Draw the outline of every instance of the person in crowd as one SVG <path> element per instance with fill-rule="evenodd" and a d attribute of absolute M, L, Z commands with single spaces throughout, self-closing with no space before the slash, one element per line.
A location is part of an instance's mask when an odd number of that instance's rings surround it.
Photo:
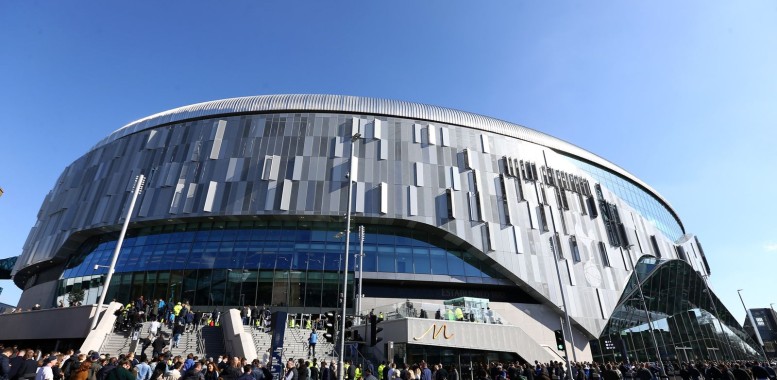
<path fill-rule="evenodd" d="M 204 375 L 205 380 L 218 380 L 219 378 L 219 372 L 217 366 L 216 368 L 216 364 L 211 361 L 207 363 L 206 369 Z"/>
<path fill-rule="evenodd" d="M 204 375 L 202 372 L 202 362 L 197 361 L 187 370 L 185 372 L 182 376 L 182 380 L 204 380 Z"/>
<path fill-rule="evenodd" d="M 229 365 L 225 366 L 221 372 L 221 377 L 225 380 L 236 380 L 240 377 L 241 373 L 240 366 L 240 359 L 237 357 L 233 357 Z M 227 356 L 226 358 L 228 361 L 229 359 Z"/>
<path fill-rule="evenodd" d="M 303 359 L 298 359 L 297 363 L 298 379 L 299 380 L 309 380 L 309 372 L 308 363 Z"/>
<path fill-rule="evenodd" d="M 315 357 L 316 353 L 316 345 L 318 341 L 318 336 L 317 332 L 314 328 L 313 331 L 312 329 L 308 338 L 308 357 Z"/>
<path fill-rule="evenodd" d="M 99 353 L 93 352 L 89 358 L 90 363 L 91 361 L 91 366 L 87 378 L 89 380 L 97 380 L 97 374 L 103 366 Z"/>
<path fill-rule="evenodd" d="M 36 373 L 35 380 L 53 380 L 55 379 L 53 371 L 53 367 L 57 367 L 58 360 L 56 356 L 52 355 L 43 360 L 42 366 L 38 368 Z"/>
<path fill-rule="evenodd" d="M 739 363 L 735 363 L 733 364 L 733 368 L 731 371 L 735 379 L 736 380 L 752 380 L 752 378 L 748 372 L 741 368 L 740 364 Z"/>
<path fill-rule="evenodd" d="M 767 380 L 769 379 L 769 375 L 764 366 L 762 366 L 756 361 L 757 362 L 753 362 L 750 368 L 752 375 L 755 380 Z M 768 363 L 764 363 L 765 366 L 768 366 Z"/>
<path fill-rule="evenodd" d="M 36 374 L 38 367 L 38 363 L 35 359 L 35 351 L 29 349 L 25 352 L 24 359 L 24 363 L 20 368 L 17 373 L 17 379 L 22 380 L 31 380 L 36 378 Z"/>
<path fill-rule="evenodd" d="M 91 372 L 92 362 L 91 360 L 83 360 L 80 364 L 77 369 L 76 369 L 71 373 L 70 377 L 66 377 L 66 379 L 73 380 L 87 380 Z"/>
<path fill-rule="evenodd" d="M 321 362 L 320 375 L 320 380 L 332 380 L 334 379 L 331 375 L 329 367 L 326 361 L 325 360 Z"/>
<path fill-rule="evenodd" d="M 11 368 L 10 364 L 11 360 L 11 356 L 13 356 L 13 348 L 9 347 L 5 347 L 0 354 L 0 380 L 7 380 L 10 378 Z"/>
<path fill-rule="evenodd" d="M 151 363 L 153 366 L 152 372 L 150 380 L 163 380 L 169 371 L 169 367 L 166 359 L 166 355 L 161 353 L 154 356 L 155 358 L 154 362 Z"/>
<path fill-rule="evenodd" d="M 289 359 L 286 364 L 286 373 L 284 377 L 284 380 L 299 380 L 298 373 L 298 371 L 296 367 L 293 359 Z"/>
<path fill-rule="evenodd" d="M 183 320 L 177 320 L 174 325 L 173 330 L 173 334 L 172 347 L 174 348 L 178 348 L 179 346 L 181 335 L 184 333 L 185 329 L 185 325 Z"/>
<path fill-rule="evenodd" d="M 371 370 L 368 368 L 367 367 L 364 371 L 364 375 L 363 379 L 366 380 L 377 380 L 377 378 L 373 375 Z"/>
<path fill-rule="evenodd" d="M 165 378 L 165 380 L 178 380 L 181 378 L 182 374 L 181 375 L 182 362 L 178 361 L 173 363 L 172 368 L 169 372 Z"/>
<path fill-rule="evenodd" d="M 168 344 L 168 343 L 164 338 L 162 334 L 161 334 L 153 341 L 152 346 L 153 350 L 152 355 L 153 357 L 157 357 L 161 354 L 163 353 L 164 349 Z"/>
<path fill-rule="evenodd" d="M 427 363 L 425 361 L 421 361 L 420 366 L 421 371 L 420 376 L 420 380 L 433 380 L 432 375 L 431 369 L 429 368 Z"/>
<path fill-rule="evenodd" d="M 253 373 L 252 375 L 253 369 L 254 368 L 250 365 L 246 365 L 242 367 L 243 372 L 239 378 L 238 376 L 238 380 L 254 380 Z"/>
<path fill-rule="evenodd" d="M 148 363 L 148 359 L 145 354 L 141 354 L 140 358 L 138 362 L 134 367 L 137 373 L 136 376 L 136 380 L 150 380 L 151 374 L 152 374 L 150 366 Z"/>

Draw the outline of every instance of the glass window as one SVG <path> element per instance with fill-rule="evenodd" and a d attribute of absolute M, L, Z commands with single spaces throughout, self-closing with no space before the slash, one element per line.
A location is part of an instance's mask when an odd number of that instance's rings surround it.
<path fill-rule="evenodd" d="M 415 273 L 420 274 L 431 274 L 431 267 L 430 263 L 429 250 L 425 248 L 415 247 L 412 250 L 415 269 Z"/>
<path fill-rule="evenodd" d="M 430 255 L 431 265 L 431 274 L 441 274 L 443 275 L 448 274 L 455 275 L 450 272 L 449 266 L 449 262 L 445 257 L 456 257 L 451 254 L 447 253 L 445 250 L 437 248 L 431 248 L 429 251 Z"/>
<path fill-rule="evenodd" d="M 414 273 L 413 266 L 413 258 L 412 251 L 410 247 L 396 247 L 395 251 L 396 253 L 396 257 L 397 273 Z"/>
<path fill-rule="evenodd" d="M 396 273 L 396 256 L 393 247 L 387 247 L 379 246 L 377 255 L 378 259 L 378 272 Z"/>

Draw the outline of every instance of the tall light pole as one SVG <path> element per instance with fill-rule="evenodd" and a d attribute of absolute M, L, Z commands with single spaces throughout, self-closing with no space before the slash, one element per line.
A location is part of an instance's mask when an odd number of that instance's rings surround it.
<path fill-rule="evenodd" d="M 738 289 L 737 291 L 741 302 L 746 312 L 746 316 L 749 318 L 757 339 L 757 343 L 764 357 L 764 360 L 768 361 L 768 358 L 765 352 L 764 347 L 763 341 L 761 337 L 760 333 L 750 310 L 746 307 L 741 293 L 743 289 Z"/>
<path fill-rule="evenodd" d="M 729 349 L 731 355 L 730 360 L 736 360 L 735 356 L 731 342 L 727 332 L 724 328 L 713 297 L 707 281 L 709 277 L 707 274 L 702 276 L 705 286 L 703 292 L 707 293 L 708 296 L 712 305 L 713 311 L 715 313 L 715 317 L 718 321 L 719 326 L 721 330 L 721 333 L 725 336 Z"/>
<path fill-rule="evenodd" d="M 644 294 L 643 294 L 641 281 L 638 274 L 638 270 L 636 266 L 634 266 L 634 273 L 638 291 L 641 300 L 643 304 L 647 319 L 651 337 L 656 351 L 657 359 L 657 364 L 659 364 L 659 371 L 664 372 L 662 359 L 660 353 L 659 345 L 655 336 L 654 328 L 652 320 L 649 309 L 646 303 Z M 629 251 L 629 256 L 630 254 L 630 248 Z"/>
<path fill-rule="evenodd" d="M 558 261 L 559 261 L 559 257 L 558 250 L 561 248 L 556 246 L 555 233 L 554 236 L 550 237 L 550 245 L 554 256 L 553 258 L 557 275 L 564 312 L 564 319 L 567 325 L 569 331 L 570 345 L 569 350 L 570 348 L 574 356 L 575 351 L 571 322 L 569 317 L 565 294 Z M 568 353 L 565 353 L 564 357 L 566 362 L 568 374 L 571 378 L 573 375 Z M 562 322 L 562 333 L 564 327 Z"/>
<path fill-rule="evenodd" d="M 357 132 L 351 136 L 350 143 L 350 149 L 349 170 L 347 174 L 348 184 L 348 189 L 346 222 L 344 259 L 343 280 L 343 297 L 341 318 L 340 351 L 338 370 L 339 375 L 338 379 L 344 379 L 344 357 L 346 314 L 347 299 L 344 294 L 347 294 L 348 266 L 350 242 L 351 219 L 352 205 L 352 196 L 354 175 L 356 172 L 354 165 L 354 152 L 355 142 L 362 136 Z"/>
<path fill-rule="evenodd" d="M 91 329 L 93 330 L 97 325 L 100 312 L 106 297 L 115 268 L 115 267 L 133 211 L 139 194 L 142 190 L 145 180 L 145 176 L 140 173 L 135 179 L 134 189 L 130 204 L 115 248 L 112 257 L 109 267 L 104 286 L 99 299 L 92 322 Z"/>

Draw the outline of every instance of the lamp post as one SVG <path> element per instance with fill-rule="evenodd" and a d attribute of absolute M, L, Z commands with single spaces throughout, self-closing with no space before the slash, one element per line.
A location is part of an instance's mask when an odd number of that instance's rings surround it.
<path fill-rule="evenodd" d="M 636 266 L 634 266 L 634 273 L 638 291 L 641 300 L 643 304 L 647 319 L 650 333 L 656 352 L 657 358 L 657 362 L 659 365 L 659 371 L 664 372 L 662 359 L 660 353 L 659 345 L 655 336 L 654 328 L 652 320 L 649 309 L 646 303 L 644 294 L 643 294 L 641 281 L 638 274 L 638 270 Z M 629 254 L 630 256 L 630 249 Z"/>
<path fill-rule="evenodd" d="M 104 286 L 99 299 L 92 322 L 91 329 L 93 330 L 97 325 L 98 318 L 108 290 L 115 268 L 115 267 L 133 211 L 139 194 L 142 190 L 145 180 L 145 176 L 140 173 L 135 179 L 134 189 L 130 204 L 115 248 L 112 257 L 109 267 Z"/>
<path fill-rule="evenodd" d="M 715 317 L 718 321 L 719 326 L 721 330 L 721 333 L 725 336 L 729 349 L 731 355 L 730 360 L 734 360 L 736 355 L 734 354 L 730 339 L 723 325 L 719 314 L 717 310 L 716 304 L 711 291 L 707 282 L 709 277 L 708 275 L 701 276 L 703 277 L 705 288 L 703 292 L 707 293 L 708 296 L 712 305 L 713 311 L 715 313 Z"/>
<path fill-rule="evenodd" d="M 750 321 L 754 331 L 757 339 L 757 343 L 764 357 L 764 360 L 768 361 L 768 358 L 765 352 L 763 341 L 761 337 L 760 333 L 750 310 L 746 307 L 741 293 L 743 289 L 738 289 L 737 291 L 741 302 L 746 312 L 746 316 Z"/>
<path fill-rule="evenodd" d="M 347 294 L 348 266 L 350 242 L 351 219 L 352 205 L 352 196 L 354 175 L 356 171 L 354 167 L 354 151 L 355 143 L 361 136 L 358 131 L 351 136 L 350 143 L 350 151 L 349 170 L 347 174 L 348 184 L 347 210 L 346 217 L 345 245 L 344 254 L 343 283 L 343 297 L 341 318 L 340 345 L 339 365 L 338 366 L 339 379 L 344 379 L 344 356 L 346 313 L 347 298 L 344 296 Z"/>
<path fill-rule="evenodd" d="M 567 306 L 565 294 L 558 261 L 559 261 L 559 256 L 557 252 L 560 247 L 556 247 L 556 241 L 554 237 L 550 237 L 550 245 L 552 249 L 553 257 L 559 285 L 563 309 L 564 309 L 564 319 L 568 327 L 570 342 L 570 348 L 574 356 L 574 341 L 572 335 L 573 334 Z M 569 355 L 565 352 L 564 359 L 565 359 L 569 376 L 573 376 L 572 369 L 569 359 Z M 563 331 L 563 322 L 561 326 Z"/>

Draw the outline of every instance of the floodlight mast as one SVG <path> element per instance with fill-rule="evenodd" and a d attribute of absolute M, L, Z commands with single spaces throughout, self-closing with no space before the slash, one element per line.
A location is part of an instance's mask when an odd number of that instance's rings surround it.
<path fill-rule="evenodd" d="M 145 180 L 145 176 L 140 173 L 135 179 L 134 189 L 130 204 L 115 248 L 113 254 L 106 278 L 92 321 L 91 330 L 96 328 L 102 306 L 103 306 L 112 277 L 115 270 L 115 266 L 125 237 L 126 233 L 138 196 L 142 190 Z M 94 268 L 97 269 L 98 265 Z"/>

